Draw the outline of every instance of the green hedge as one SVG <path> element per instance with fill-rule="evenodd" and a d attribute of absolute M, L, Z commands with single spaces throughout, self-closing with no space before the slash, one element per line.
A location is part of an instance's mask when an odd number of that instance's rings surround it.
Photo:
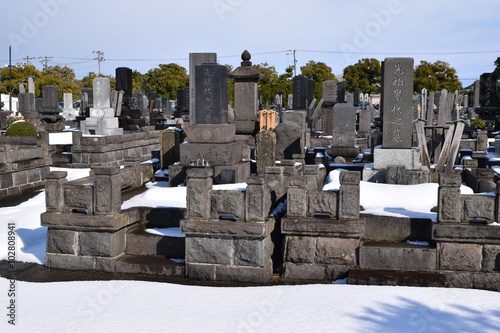
<path fill-rule="evenodd" d="M 37 130 L 34 125 L 26 121 L 19 121 L 10 125 L 7 130 L 5 134 L 7 136 L 37 136 L 38 134 Z"/>

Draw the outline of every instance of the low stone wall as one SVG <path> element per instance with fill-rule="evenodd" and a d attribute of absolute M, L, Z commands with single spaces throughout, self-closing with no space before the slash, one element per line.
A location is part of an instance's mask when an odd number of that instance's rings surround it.
<path fill-rule="evenodd" d="M 160 131 L 154 130 L 154 127 L 144 127 L 142 132 L 127 133 L 122 135 L 102 136 L 85 136 L 80 132 L 73 132 L 72 161 L 72 166 L 76 168 L 85 168 L 99 166 L 112 166 L 123 165 L 125 159 L 129 157 L 136 157 L 143 161 L 150 160 L 152 151 L 160 148 Z"/>
<path fill-rule="evenodd" d="M 92 270 L 114 272 L 116 263 L 125 253 L 127 232 L 134 228 L 141 219 L 140 210 L 121 211 L 122 197 L 122 188 L 139 188 L 145 180 L 145 174 L 142 166 L 138 160 L 126 162 L 125 168 L 120 170 L 119 166 L 94 168 L 90 177 L 68 182 L 66 178 L 67 172 L 59 171 L 47 173 L 46 196 L 46 212 L 41 215 L 41 225 L 48 227 L 47 236 L 47 253 L 46 266 L 50 268 L 77 270 Z"/>
<path fill-rule="evenodd" d="M 43 186 L 45 183 L 44 176 L 49 170 L 49 166 L 53 163 L 49 156 L 47 143 L 42 140 L 38 137 L 12 137 L 0 136 L 0 198 L 3 197 L 17 194 L 27 190 Z"/>

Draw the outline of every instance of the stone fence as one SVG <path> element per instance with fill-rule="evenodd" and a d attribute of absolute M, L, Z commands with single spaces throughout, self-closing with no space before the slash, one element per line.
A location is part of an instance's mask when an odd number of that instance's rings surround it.
<path fill-rule="evenodd" d="M 28 137 L 16 136 L 0 136 L 0 197 L 17 194 L 23 191 L 42 186 L 44 185 L 44 174 L 49 171 L 49 166 L 53 163 L 49 156 L 47 143 L 37 136 Z"/>
<path fill-rule="evenodd" d="M 46 265 L 50 268 L 81 270 L 115 271 L 116 262 L 125 254 L 126 234 L 141 219 L 139 210 L 121 211 L 122 197 L 122 189 L 138 188 L 153 175 L 145 169 L 150 169 L 152 165 L 143 165 L 136 159 L 126 161 L 123 169 L 117 166 L 107 167 L 97 167 L 92 170 L 92 176 L 68 182 L 66 178 L 67 172 L 63 171 L 47 172 L 46 197 L 46 212 L 41 215 L 41 225 L 48 227 L 47 236 L 47 254 Z"/>

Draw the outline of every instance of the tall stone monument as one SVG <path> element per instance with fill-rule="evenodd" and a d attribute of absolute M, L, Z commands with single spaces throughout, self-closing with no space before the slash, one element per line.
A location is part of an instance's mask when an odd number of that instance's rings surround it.
<path fill-rule="evenodd" d="M 382 148 L 374 150 L 374 162 L 373 169 L 365 168 L 363 174 L 364 180 L 397 184 L 416 184 L 430 181 L 430 176 L 428 168 L 421 165 L 419 149 L 412 147 L 412 133 L 414 117 L 413 106 L 413 58 L 386 58 L 382 65 L 383 70 L 382 85 L 382 109 L 383 129 Z"/>
<path fill-rule="evenodd" d="M 197 65 L 205 63 L 217 63 L 217 53 L 190 53 L 189 56 L 189 110 L 189 121 L 192 126 L 196 123 L 196 101 L 195 97 L 196 81 L 196 73 L 195 69 Z"/>

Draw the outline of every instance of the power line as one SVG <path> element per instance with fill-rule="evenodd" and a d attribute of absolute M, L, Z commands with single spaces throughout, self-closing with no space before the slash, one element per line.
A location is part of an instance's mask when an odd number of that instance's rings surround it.
<path fill-rule="evenodd" d="M 32 65 L 31 64 L 31 60 L 33 60 L 37 58 L 33 57 L 26 56 L 25 58 L 21 58 L 27 62 L 25 62 L 26 66 Z"/>

